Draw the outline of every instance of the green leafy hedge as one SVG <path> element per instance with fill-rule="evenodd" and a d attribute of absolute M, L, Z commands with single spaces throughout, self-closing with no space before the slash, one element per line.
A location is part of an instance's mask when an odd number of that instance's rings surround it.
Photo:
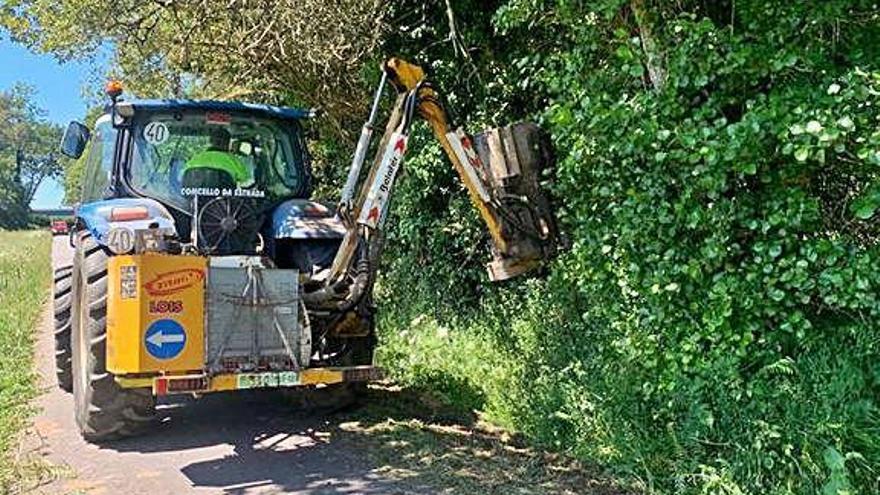
<path fill-rule="evenodd" d="M 484 253 L 480 228 L 457 187 L 442 185 L 450 175 L 434 147 L 408 162 L 409 175 L 397 203 L 389 266 L 379 294 L 396 303 L 383 306 L 384 360 L 403 380 L 437 389 L 459 404 L 482 409 L 497 421 L 632 478 L 638 484 L 661 493 L 880 493 L 880 338 L 880 71 L 880 13 L 871 1 L 773 2 L 750 0 L 699 2 L 512 0 L 471 23 L 491 22 L 493 51 L 479 55 L 511 62 L 482 81 L 493 91 L 520 99 L 520 108 L 498 110 L 497 102 L 458 83 L 455 98 L 475 102 L 472 119 L 490 121 L 531 112 L 551 131 L 560 157 L 552 187 L 571 248 L 553 263 L 546 278 L 489 288 L 479 269 Z"/>

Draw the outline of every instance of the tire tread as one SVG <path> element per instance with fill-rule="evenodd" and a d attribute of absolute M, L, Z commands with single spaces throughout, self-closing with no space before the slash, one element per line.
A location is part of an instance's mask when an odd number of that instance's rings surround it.
<path fill-rule="evenodd" d="M 71 315 L 72 293 L 72 280 L 73 268 L 70 264 L 54 269 L 53 281 L 54 344 L 55 348 L 55 365 L 57 384 L 63 391 L 72 392 L 71 353 Z"/>

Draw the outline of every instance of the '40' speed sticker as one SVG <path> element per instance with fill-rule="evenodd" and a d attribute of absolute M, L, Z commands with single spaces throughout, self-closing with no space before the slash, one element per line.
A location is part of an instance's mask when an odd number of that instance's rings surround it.
<path fill-rule="evenodd" d="M 161 122 L 150 122 L 145 127 L 143 131 L 144 138 L 150 145 L 159 145 L 165 142 L 170 136 L 169 130 L 165 124 Z"/>

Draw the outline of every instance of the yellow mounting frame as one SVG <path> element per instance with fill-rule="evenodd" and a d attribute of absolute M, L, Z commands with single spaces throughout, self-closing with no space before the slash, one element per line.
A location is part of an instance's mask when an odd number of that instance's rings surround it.
<path fill-rule="evenodd" d="M 380 380 L 384 375 L 380 368 L 372 366 L 350 366 L 352 367 L 311 368 L 298 371 L 241 373 L 225 373 L 211 376 L 203 373 L 177 374 L 169 374 L 158 376 L 123 375 L 115 377 L 116 384 L 124 388 L 150 388 L 155 396 L 191 393 L 208 393 L 261 388 L 283 388 L 322 385 L 331 385 L 346 382 L 360 382 Z"/>

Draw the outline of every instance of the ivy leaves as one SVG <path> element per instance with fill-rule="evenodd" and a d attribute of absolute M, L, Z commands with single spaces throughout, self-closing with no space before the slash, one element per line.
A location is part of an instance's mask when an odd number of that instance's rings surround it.
<path fill-rule="evenodd" d="M 863 220 L 867 220 L 872 218 L 880 207 L 880 183 L 877 183 L 868 188 L 865 192 L 852 202 L 850 209 L 856 217 Z"/>
<path fill-rule="evenodd" d="M 677 7 L 654 5 L 652 15 L 662 19 L 661 41 L 668 79 L 662 91 L 649 91 L 645 84 L 645 54 L 625 1 L 615 4 L 621 17 L 606 17 L 600 6 L 582 6 L 577 15 L 566 16 L 563 4 L 530 10 L 520 1 L 516 18 L 503 18 L 509 31 L 520 21 L 556 40 L 574 39 L 537 63 L 526 62 L 518 71 L 539 73 L 552 102 L 544 113 L 560 152 L 555 194 L 566 202 L 563 223 L 574 239 L 571 253 L 556 268 L 591 305 L 578 309 L 604 330 L 595 345 L 612 350 L 613 361 L 593 363 L 596 377 L 625 368 L 625 376 L 606 388 L 600 378 L 587 383 L 602 390 L 619 411 L 646 407 L 614 425 L 639 424 L 627 433 L 643 440 L 633 449 L 640 462 L 651 463 L 681 486 L 690 484 L 676 475 L 698 469 L 684 460 L 671 473 L 663 462 L 675 453 L 639 435 L 684 443 L 676 453 L 692 458 L 705 454 L 736 490 L 767 494 L 792 485 L 816 492 L 827 477 L 823 466 L 804 469 L 807 460 L 792 461 L 793 450 L 820 459 L 827 444 L 851 433 L 827 434 L 822 417 L 803 413 L 798 422 L 778 414 L 808 386 L 800 371 L 819 373 L 815 353 L 837 341 L 840 322 L 849 322 L 866 335 L 877 336 L 880 313 L 880 257 L 876 216 L 880 206 L 880 77 L 877 66 L 851 63 L 877 51 L 877 32 L 853 24 L 839 32 L 837 45 L 824 35 L 844 16 L 871 15 L 866 3 L 837 1 L 814 4 L 738 0 L 733 15 L 728 2 L 679 3 Z M 686 443 L 695 436 L 754 447 L 748 457 L 727 449 Z M 816 393 L 802 400 L 834 402 L 831 392 L 812 384 Z M 786 373 L 755 375 L 753 369 L 774 369 L 775 363 L 786 363 Z M 874 389 L 865 385 L 852 394 L 871 398 Z M 639 396 L 638 407 L 621 396 Z M 862 348 L 864 355 L 876 356 L 876 349 Z"/>

